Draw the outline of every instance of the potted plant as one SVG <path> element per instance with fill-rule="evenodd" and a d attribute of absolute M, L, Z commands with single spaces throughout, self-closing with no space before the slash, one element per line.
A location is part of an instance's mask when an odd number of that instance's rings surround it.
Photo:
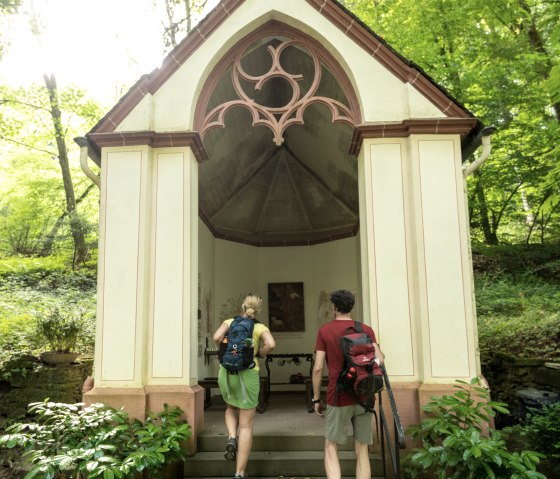
<path fill-rule="evenodd" d="M 36 332 L 38 337 L 48 343 L 50 350 L 43 352 L 40 356 L 42 361 L 49 364 L 69 364 L 75 361 L 79 357 L 80 353 L 75 351 L 77 343 L 82 333 L 84 322 L 84 310 L 63 310 L 58 307 L 55 307 L 37 319 L 36 326 Z"/>

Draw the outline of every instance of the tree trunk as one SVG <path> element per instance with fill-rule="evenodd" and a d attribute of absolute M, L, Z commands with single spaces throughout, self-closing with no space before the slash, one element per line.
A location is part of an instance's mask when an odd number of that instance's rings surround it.
<path fill-rule="evenodd" d="M 56 79 L 54 74 L 44 74 L 43 77 L 48 91 L 51 110 L 51 115 L 58 151 L 58 157 L 62 175 L 66 201 L 66 211 L 70 221 L 70 226 L 75 248 L 75 264 L 83 262 L 86 258 L 88 253 L 88 249 L 86 244 L 84 231 L 77 213 L 76 203 L 73 185 L 70 170 L 67 150 L 61 118 L 61 113 L 58 101 L 58 93 Z"/>
<path fill-rule="evenodd" d="M 496 230 L 492 229 L 488 214 L 488 207 L 482 182 L 480 172 L 476 171 L 474 175 L 476 182 L 475 190 L 477 199 L 479 206 L 479 215 L 485 242 L 486 244 L 493 245 L 498 245 L 498 239 L 496 234 Z"/>
<path fill-rule="evenodd" d="M 531 9 L 526 0 L 519 0 L 519 5 L 525 12 L 530 19 L 528 22 L 522 22 L 522 26 L 526 34 L 532 49 L 546 57 L 544 69 L 541 69 L 541 76 L 545 79 L 550 78 L 550 73 L 554 63 L 551 58 L 551 56 L 546 47 L 541 34 L 538 29 Z M 556 115 L 557 122 L 560 123 L 560 102 L 551 102 Z"/>
<path fill-rule="evenodd" d="M 52 249 L 54 244 L 54 241 L 68 214 L 65 210 L 59 217 L 50 231 L 45 237 L 42 244 L 41 250 L 39 256 L 43 257 L 48 256 L 52 253 Z M 89 193 L 95 185 L 91 183 L 88 187 L 76 201 L 76 205 L 86 198 Z"/>

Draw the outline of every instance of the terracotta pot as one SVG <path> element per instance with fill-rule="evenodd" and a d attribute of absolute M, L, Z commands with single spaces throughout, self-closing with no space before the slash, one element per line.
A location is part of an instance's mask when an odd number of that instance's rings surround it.
<path fill-rule="evenodd" d="M 81 354 L 72 352 L 67 353 L 51 351 L 40 353 L 40 357 L 42 361 L 48 364 L 55 365 L 64 365 L 73 363 Z"/>

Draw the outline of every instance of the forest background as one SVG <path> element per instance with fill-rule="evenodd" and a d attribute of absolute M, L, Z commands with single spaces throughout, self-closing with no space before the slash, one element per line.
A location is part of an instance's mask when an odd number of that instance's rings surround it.
<path fill-rule="evenodd" d="M 216 2 L 211 0 L 124 0 L 118 2 L 79 0 L 0 0 L 0 294 L 0 346 L 6 352 L 34 346 L 26 335 L 11 334 L 26 329 L 39 314 L 56 305 L 85 308 L 94 313 L 99 191 L 79 169 L 79 149 L 72 139 L 86 133 L 143 73 L 150 72 Z M 467 180 L 471 234 L 475 262 L 477 306 L 482 351 L 495 349 L 497 341 L 510 350 L 514 340 L 521 355 L 560 356 L 560 295 L 558 284 L 560 277 L 560 186 L 560 0 L 344 0 L 342 4 L 400 53 L 415 63 L 485 124 L 497 126 L 490 159 Z M 14 75 L 15 69 L 27 67 L 25 80 Z M 533 331 L 521 345 L 519 331 Z M 26 41 L 26 56 L 19 52 Z M 476 260 L 482 252 L 488 260 Z M 110 55 L 118 50 L 120 58 Z"/>
<path fill-rule="evenodd" d="M 79 168 L 79 148 L 73 139 L 88 132 L 142 75 L 153 70 L 218 0 L 0 0 L 0 383 L 18 372 L 10 368 L 11 360 L 30 353 L 36 354 L 48 348 L 37 332 L 36 323 L 56 311 L 68 318 L 79 316 L 81 323 L 78 351 L 90 354 L 94 348 L 99 191 Z M 342 0 L 343 5 L 402 55 L 413 62 L 486 125 L 495 125 L 490 159 L 467 180 L 467 187 L 480 351 L 484 374 L 495 353 L 560 362 L 560 9 L 560 0 Z M 553 431 L 557 442 L 560 426 L 558 417 L 536 432 Z M 550 464 L 560 464 L 557 449 L 549 456 Z M 530 446 L 549 454 L 537 444 Z M 477 150 L 467 161 L 481 154 Z"/>

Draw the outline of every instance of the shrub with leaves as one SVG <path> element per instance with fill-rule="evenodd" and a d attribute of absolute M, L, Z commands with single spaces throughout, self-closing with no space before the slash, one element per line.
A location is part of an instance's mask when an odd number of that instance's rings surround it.
<path fill-rule="evenodd" d="M 79 310 L 63 309 L 59 307 L 55 307 L 47 313 L 38 317 L 36 324 L 37 335 L 45 340 L 53 351 L 60 352 L 70 352 L 75 351 L 76 345 L 80 337 L 85 321 L 84 322 L 85 310 Z"/>
<path fill-rule="evenodd" d="M 165 406 L 163 411 L 157 414 L 149 413 L 145 422 L 130 419 L 127 412 L 96 404 L 86 407 L 82 404 L 69 404 L 44 401 L 30 405 L 29 412 L 34 415 L 35 422 L 15 424 L 6 429 L 7 433 L 0 437 L 0 447 L 10 448 L 21 447 L 32 466 L 24 478 L 59 479 L 69 478 L 82 479 L 121 479 L 134 477 L 136 472 L 147 471 L 154 475 L 167 463 L 183 459 L 187 456 L 182 444 L 191 434 L 191 430 L 186 421 L 180 419 L 182 411 L 177 407 Z"/>
<path fill-rule="evenodd" d="M 508 451 L 505 441 L 499 431 L 484 427 L 495 415 L 495 410 L 508 414 L 507 404 L 488 401 L 488 391 L 480 385 L 478 378 L 474 378 L 470 384 L 458 380 L 457 390 L 452 396 L 435 397 L 422 408 L 429 415 L 420 425 L 414 426 L 407 431 L 413 439 L 421 441 L 421 447 L 415 449 L 405 460 L 404 471 L 412 478 L 436 477 L 440 479 L 476 479 L 480 478 L 501 479 L 547 479 L 536 470 L 540 455 L 532 451 L 512 452 Z"/>
<path fill-rule="evenodd" d="M 555 477 L 560 477 L 560 403 L 545 405 L 541 410 L 532 409 L 526 420 L 525 424 L 515 426 L 511 429 L 519 435 L 523 445 L 534 449 L 545 456 L 543 460 L 543 465 L 547 472 L 550 471 L 550 478 Z"/>
<path fill-rule="evenodd" d="M 528 274 L 519 274 L 515 276 L 501 274 L 497 275 L 477 275 L 475 278 L 478 326 L 480 351 L 483 363 L 496 353 L 503 353 L 524 358 L 546 358 L 551 359 L 560 358 L 560 290 L 557 282 L 550 281 Z"/>

